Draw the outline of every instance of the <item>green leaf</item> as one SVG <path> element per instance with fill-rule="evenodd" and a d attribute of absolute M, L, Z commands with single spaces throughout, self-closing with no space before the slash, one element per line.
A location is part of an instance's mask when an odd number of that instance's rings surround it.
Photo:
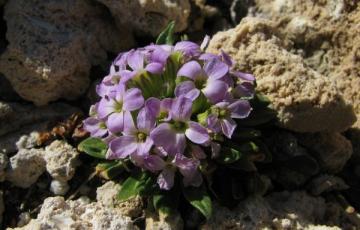
<path fill-rule="evenodd" d="M 197 209 L 203 214 L 206 219 L 210 219 L 212 212 L 212 204 L 210 196 L 208 195 L 204 186 L 200 187 L 193 187 L 189 186 L 191 187 L 184 187 L 183 189 L 183 193 L 186 199 L 191 205 Z"/>
<path fill-rule="evenodd" d="M 174 32 L 175 22 L 173 21 L 171 21 L 167 26 L 159 35 L 156 41 L 156 44 L 164 44 L 173 45 L 175 41 L 174 36 Z"/>
<path fill-rule="evenodd" d="M 114 178 L 118 176 L 123 172 L 125 168 L 123 162 L 117 161 L 106 161 L 108 162 L 104 162 L 97 164 L 96 169 L 97 172 L 99 176 L 107 180 L 113 179 Z"/>
<path fill-rule="evenodd" d="M 84 152 L 89 155 L 96 158 L 105 159 L 106 154 L 108 147 L 101 139 L 97 138 L 89 137 L 81 142 L 78 146 L 78 150 L 82 152 Z"/>
<path fill-rule="evenodd" d="M 156 184 L 155 184 L 153 179 L 148 172 L 136 172 L 132 174 L 134 175 L 129 176 L 122 185 L 117 197 L 120 201 L 124 201 L 129 199 L 137 195 L 149 195 L 151 191 Z"/>
<path fill-rule="evenodd" d="M 238 150 L 232 147 L 224 146 L 221 149 L 221 151 L 218 158 L 215 159 L 220 163 L 225 164 L 230 164 L 237 161 L 242 157 L 242 153 Z"/>
<path fill-rule="evenodd" d="M 173 213 L 176 212 L 178 204 L 180 192 L 179 186 L 175 186 L 169 191 L 164 190 L 160 190 L 155 194 L 153 196 L 153 205 L 156 210 L 164 214 L 168 214 L 168 215 Z"/>

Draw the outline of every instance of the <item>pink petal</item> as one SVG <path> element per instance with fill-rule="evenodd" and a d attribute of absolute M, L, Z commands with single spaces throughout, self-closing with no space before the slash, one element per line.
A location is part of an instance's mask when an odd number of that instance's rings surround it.
<path fill-rule="evenodd" d="M 144 155 L 148 155 L 149 152 L 154 143 L 152 139 L 148 137 L 149 138 L 146 138 L 145 142 L 141 143 L 138 143 L 137 154 L 144 156 Z"/>
<path fill-rule="evenodd" d="M 216 80 L 212 81 L 208 81 L 208 83 L 206 87 L 202 90 L 204 94 L 212 103 L 216 103 L 223 100 L 227 91 L 228 87 L 227 84 L 222 81 Z"/>
<path fill-rule="evenodd" d="M 144 158 L 144 166 L 149 170 L 153 172 L 162 170 L 165 166 L 165 164 L 164 160 L 160 157 L 156 155 L 149 155 Z"/>
<path fill-rule="evenodd" d="M 195 85 L 193 81 L 185 81 L 181 83 L 175 88 L 175 96 L 178 97 L 182 95 L 184 95 L 191 91 L 191 90 L 195 89 Z"/>
<path fill-rule="evenodd" d="M 217 59 L 212 59 L 209 61 L 205 63 L 204 69 L 208 77 L 214 80 L 215 80 L 219 79 L 225 76 L 229 71 L 229 67 L 224 63 Z"/>
<path fill-rule="evenodd" d="M 248 117 L 250 113 L 252 110 L 251 106 L 249 102 L 250 101 L 242 100 L 237 100 L 237 101 L 228 106 L 229 110 L 230 108 L 231 113 L 231 117 L 233 118 L 242 119 Z"/>
<path fill-rule="evenodd" d="M 188 122 L 189 127 L 185 132 L 186 137 L 196 144 L 203 144 L 207 142 L 210 138 L 206 128 L 195 122 L 191 121 Z"/>
<path fill-rule="evenodd" d="M 137 145 L 136 141 L 134 137 L 126 136 L 122 136 L 120 137 L 119 137 L 110 142 L 110 148 L 116 158 L 121 159 L 125 158 L 133 153 L 137 150 Z"/>
<path fill-rule="evenodd" d="M 203 75 L 203 71 L 200 65 L 197 61 L 190 61 L 183 65 L 179 70 L 177 74 L 178 78 L 179 76 L 183 76 L 194 80 L 195 79 L 200 75 Z"/>
<path fill-rule="evenodd" d="M 130 66 L 132 70 L 141 70 L 144 66 L 144 58 L 143 54 L 142 54 L 138 51 L 134 51 L 130 53 L 127 58 L 128 65 Z"/>
<path fill-rule="evenodd" d="M 159 63 L 154 62 L 149 64 L 148 64 L 145 69 L 149 72 L 153 74 L 161 74 L 164 70 L 164 65 L 163 65 Z"/>
<path fill-rule="evenodd" d="M 157 182 L 159 185 L 160 189 L 169 190 L 173 187 L 174 183 L 174 179 L 175 173 L 171 168 L 165 168 L 159 175 L 157 181 Z"/>
<path fill-rule="evenodd" d="M 235 121 L 230 118 L 226 119 L 222 119 L 221 122 L 222 131 L 224 135 L 230 139 L 231 139 L 231 137 L 233 133 L 236 128 L 237 125 Z"/>
<path fill-rule="evenodd" d="M 141 90 L 137 88 L 132 88 L 128 90 L 127 90 L 124 97 L 124 102 L 123 109 L 129 111 L 133 111 L 138 109 L 141 108 L 144 103 L 144 98 L 143 98 Z"/>
<path fill-rule="evenodd" d="M 152 115 L 150 116 L 157 117 L 159 115 L 160 111 L 160 105 L 161 101 L 157 98 L 151 97 L 147 99 L 145 103 L 145 107 L 147 111 Z"/>
<path fill-rule="evenodd" d="M 114 113 L 109 116 L 107 122 L 107 126 L 110 132 L 114 134 L 116 134 L 122 132 L 124 129 L 124 113 L 122 112 L 118 113 Z"/>
<path fill-rule="evenodd" d="M 185 121 L 189 120 L 192 112 L 192 101 L 189 99 L 183 96 L 181 96 L 177 98 L 173 100 L 173 101 L 170 113 L 172 119 L 179 121 Z"/>
<path fill-rule="evenodd" d="M 155 117 L 146 109 L 144 108 L 140 110 L 138 115 L 137 118 L 137 127 L 140 131 L 148 133 L 154 127 L 155 123 Z"/>

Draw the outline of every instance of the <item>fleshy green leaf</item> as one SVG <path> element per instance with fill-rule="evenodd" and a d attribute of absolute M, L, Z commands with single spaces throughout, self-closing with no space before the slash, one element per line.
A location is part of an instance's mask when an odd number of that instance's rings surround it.
<path fill-rule="evenodd" d="M 175 41 L 174 36 L 174 32 L 175 22 L 173 21 L 171 21 L 167 26 L 159 35 L 156 41 L 156 44 L 164 44 L 173 45 Z"/>
<path fill-rule="evenodd" d="M 220 163 L 225 164 L 230 164 L 237 161 L 241 158 L 242 154 L 240 151 L 234 148 L 226 146 L 223 146 L 221 149 L 221 151 L 218 158 L 215 159 Z"/>
<path fill-rule="evenodd" d="M 84 152 L 89 155 L 96 158 L 105 159 L 106 153 L 108 148 L 106 144 L 101 139 L 97 138 L 89 137 L 81 142 L 78 146 L 78 150 L 82 152 Z"/>
<path fill-rule="evenodd" d="M 186 199 L 191 205 L 197 209 L 208 219 L 211 217 L 212 211 L 212 204 L 210 196 L 208 195 L 204 186 L 200 187 L 184 187 L 183 189 L 183 193 Z"/>
<path fill-rule="evenodd" d="M 149 195 L 153 189 L 156 184 L 155 184 L 153 179 L 148 172 L 137 172 L 132 175 L 128 177 L 122 185 L 122 186 L 117 196 L 119 200 L 123 201 L 128 200 L 128 199 L 137 195 Z"/>
<path fill-rule="evenodd" d="M 105 179 L 109 180 L 114 178 L 118 176 L 123 172 L 125 168 L 124 167 L 123 162 L 115 161 L 107 161 L 109 162 L 104 162 L 97 164 L 96 169 L 98 175 Z"/>
<path fill-rule="evenodd" d="M 179 186 L 175 186 L 169 191 L 163 190 L 159 190 L 157 193 L 153 195 L 153 205 L 156 210 L 164 214 L 168 214 L 168 215 L 173 213 L 176 212 L 178 204 L 180 192 Z"/>

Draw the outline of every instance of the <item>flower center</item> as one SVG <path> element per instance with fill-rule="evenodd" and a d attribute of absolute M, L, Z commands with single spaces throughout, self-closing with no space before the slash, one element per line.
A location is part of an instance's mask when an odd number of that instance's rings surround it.
<path fill-rule="evenodd" d="M 172 125 L 172 127 L 176 130 L 174 131 L 180 132 L 184 132 L 187 128 L 187 124 L 184 122 L 178 121 L 174 121 Z"/>
<path fill-rule="evenodd" d="M 141 132 L 140 131 L 137 135 L 137 138 L 138 142 L 144 142 L 147 136 L 145 133 Z"/>
<path fill-rule="evenodd" d="M 121 102 L 117 102 L 116 100 L 114 107 L 115 112 L 121 112 L 122 111 L 123 103 Z"/>
<path fill-rule="evenodd" d="M 194 83 L 196 88 L 201 90 L 202 89 L 206 87 L 207 79 L 202 77 L 200 78 L 195 79 Z"/>
<path fill-rule="evenodd" d="M 105 123 L 104 122 L 100 122 L 99 125 L 100 128 L 102 129 L 106 129 L 107 127 Z"/>
<path fill-rule="evenodd" d="M 212 108 L 211 109 L 211 113 L 215 115 L 219 118 L 224 118 L 228 116 L 229 116 L 229 111 L 227 109 L 223 108 L 214 107 Z"/>

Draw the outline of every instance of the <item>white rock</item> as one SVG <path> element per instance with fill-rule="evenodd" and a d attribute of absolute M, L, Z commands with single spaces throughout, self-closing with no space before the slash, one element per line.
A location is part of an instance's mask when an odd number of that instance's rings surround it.
<path fill-rule="evenodd" d="M 53 194 L 58 195 L 65 195 L 70 188 L 67 182 L 56 180 L 52 180 L 51 184 L 50 185 L 50 190 Z"/>
<path fill-rule="evenodd" d="M 32 132 L 28 135 L 25 135 L 21 136 L 19 140 L 16 142 L 16 146 L 18 150 L 21 149 L 29 149 L 33 148 L 37 146 L 37 142 L 39 138 L 40 135 L 39 132 L 38 132 L 34 131 L 36 132 Z"/>
<path fill-rule="evenodd" d="M 23 227 L 14 229 L 20 230 L 41 229 L 71 229 L 94 230 L 116 230 L 120 229 L 129 230 L 137 229 L 133 224 L 130 218 L 122 216 L 121 214 L 114 209 L 104 207 L 98 203 L 88 203 L 81 200 L 75 200 L 65 201 L 63 197 L 51 197 L 46 199 L 45 199 L 37 219 L 33 219 L 30 223 Z"/>
<path fill-rule="evenodd" d="M 78 157 L 79 153 L 76 149 L 64 141 L 56 140 L 46 147 L 45 150 L 44 158 L 46 162 L 46 169 L 49 174 L 55 179 L 59 181 L 63 181 L 65 182 L 71 179 L 75 172 L 76 167 L 79 163 Z"/>
<path fill-rule="evenodd" d="M 102 205 L 106 207 L 115 208 L 124 215 L 131 217 L 136 217 L 140 216 L 143 210 L 143 203 L 141 198 L 137 196 L 138 197 L 131 198 L 127 201 L 121 202 L 116 197 L 121 187 L 118 183 L 114 183 L 113 181 L 109 181 L 102 185 L 103 186 L 97 188 L 97 195 L 96 197 L 98 202 L 102 204 Z"/>
<path fill-rule="evenodd" d="M 0 226 L 2 222 L 2 217 L 3 213 L 5 210 L 3 199 L 3 191 L 0 190 Z"/>
<path fill-rule="evenodd" d="M 10 163 L 6 171 L 6 180 L 10 181 L 16 186 L 23 188 L 29 188 L 32 184 L 36 182 L 39 177 L 45 170 L 46 164 L 43 158 L 43 149 L 21 149 L 17 154 L 10 158 Z"/>

